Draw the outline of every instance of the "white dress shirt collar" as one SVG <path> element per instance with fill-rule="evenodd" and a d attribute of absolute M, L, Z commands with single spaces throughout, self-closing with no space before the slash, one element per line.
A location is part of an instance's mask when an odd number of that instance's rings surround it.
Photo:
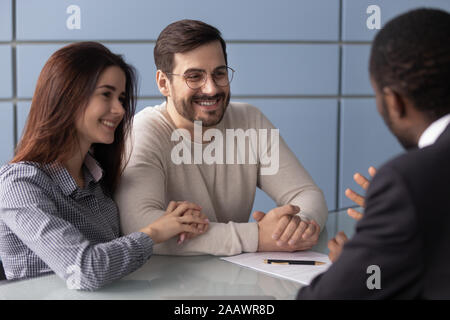
<path fill-rule="evenodd" d="M 443 132 L 449 124 L 450 122 L 450 114 L 448 114 L 435 121 L 430 125 L 427 128 L 422 134 L 419 139 L 418 143 L 418 147 L 421 148 L 434 144 L 434 143 Z"/>

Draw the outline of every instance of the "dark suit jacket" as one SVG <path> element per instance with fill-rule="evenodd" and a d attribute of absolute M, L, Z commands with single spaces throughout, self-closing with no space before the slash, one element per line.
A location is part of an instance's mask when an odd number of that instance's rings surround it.
<path fill-rule="evenodd" d="M 367 193 L 364 217 L 357 223 L 355 235 L 345 246 L 339 259 L 323 274 L 315 278 L 309 287 L 300 288 L 298 299 L 450 299 L 450 125 L 433 145 L 406 153 L 390 161 L 379 170 L 371 183 Z M 373 264 L 380 267 L 381 289 L 368 289 L 367 280 L 372 283 L 374 272 L 366 269 Z"/>
<path fill-rule="evenodd" d="M 0 281 L 5 280 L 6 280 L 6 277 L 3 266 L 2 267 L 2 263 L 0 260 Z"/>

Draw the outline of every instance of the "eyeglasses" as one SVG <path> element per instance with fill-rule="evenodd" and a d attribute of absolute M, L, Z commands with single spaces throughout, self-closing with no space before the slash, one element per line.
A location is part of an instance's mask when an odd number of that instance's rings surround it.
<path fill-rule="evenodd" d="M 183 76 L 188 87 L 194 90 L 196 90 L 204 86 L 207 80 L 207 72 L 203 70 L 193 70 L 185 72 L 184 74 L 165 73 L 169 75 Z M 235 70 L 230 67 L 225 67 L 225 66 L 216 69 L 211 75 L 213 80 L 216 85 L 220 87 L 224 87 L 228 86 L 231 82 L 233 78 Z"/>

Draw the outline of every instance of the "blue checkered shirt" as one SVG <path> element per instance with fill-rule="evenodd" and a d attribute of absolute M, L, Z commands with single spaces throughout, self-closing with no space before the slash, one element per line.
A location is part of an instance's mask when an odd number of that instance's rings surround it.
<path fill-rule="evenodd" d="M 83 166 L 85 187 L 80 189 L 64 166 L 53 164 L 41 165 L 31 162 L 24 162 L 8 164 L 0 168 L 0 257 L 8 280 L 35 277 L 54 272 L 66 281 L 67 286 L 72 289 L 93 290 L 133 272 L 144 264 L 152 256 L 153 240 L 144 233 L 137 232 L 121 237 L 118 210 L 113 200 L 104 193 L 101 180 L 102 170 L 94 159 L 88 153 Z"/>

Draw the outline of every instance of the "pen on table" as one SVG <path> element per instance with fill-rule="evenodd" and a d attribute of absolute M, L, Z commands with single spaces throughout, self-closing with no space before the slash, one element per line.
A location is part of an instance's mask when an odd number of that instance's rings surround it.
<path fill-rule="evenodd" d="M 271 259 L 266 259 L 265 258 L 264 263 L 269 264 L 273 264 L 292 265 L 322 265 L 326 263 L 324 262 L 308 260 L 289 260 Z"/>

